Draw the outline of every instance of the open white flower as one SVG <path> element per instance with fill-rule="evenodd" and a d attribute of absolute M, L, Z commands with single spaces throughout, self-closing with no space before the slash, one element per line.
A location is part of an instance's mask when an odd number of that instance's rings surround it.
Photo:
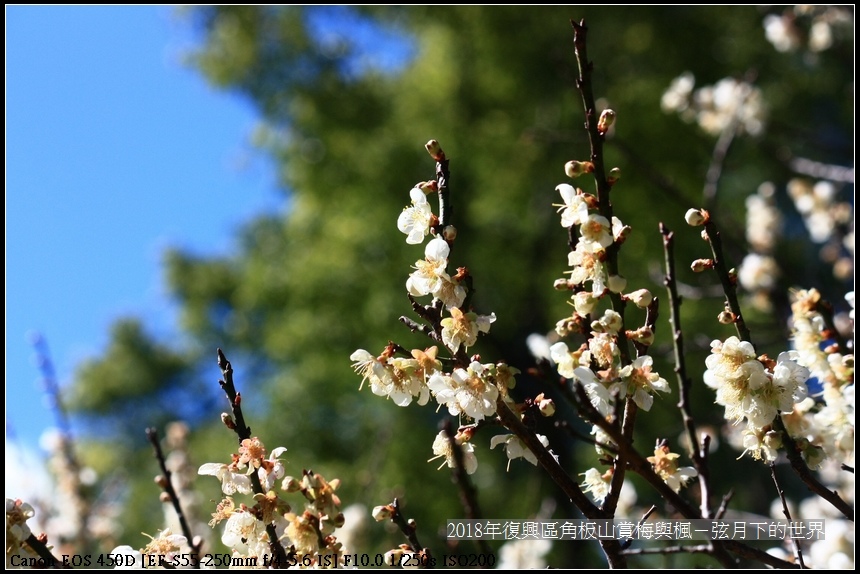
<path fill-rule="evenodd" d="M 560 184 L 555 188 L 559 192 L 564 202 L 562 205 L 556 205 L 561 213 L 561 225 L 566 228 L 576 225 L 580 225 L 588 218 L 588 207 L 582 195 L 578 193 L 574 187 L 568 184 Z"/>
<path fill-rule="evenodd" d="M 412 206 L 404 208 L 397 220 L 397 226 L 399 230 L 407 235 L 406 243 L 411 244 L 419 244 L 423 242 L 424 238 L 429 232 L 430 223 L 432 215 L 431 207 L 427 201 L 426 195 L 420 188 L 416 187 L 410 191 Z"/>
<path fill-rule="evenodd" d="M 410 294 L 417 297 L 431 294 L 435 295 L 443 286 L 442 282 L 446 280 L 450 281 L 450 277 L 446 274 L 447 259 L 450 252 L 450 248 L 446 241 L 440 237 L 436 237 L 425 246 L 425 259 L 415 263 L 415 270 L 409 277 L 406 284 L 407 289 Z"/>
<path fill-rule="evenodd" d="M 653 395 L 654 391 L 666 392 L 670 390 L 669 383 L 657 373 L 651 370 L 653 359 L 648 355 L 643 355 L 635 360 L 630 364 L 621 369 L 619 373 L 626 392 L 626 396 L 631 396 L 638 407 L 648 412 L 653 404 Z"/>
<path fill-rule="evenodd" d="M 669 447 L 665 445 L 655 447 L 654 456 L 646 458 L 652 465 L 655 471 L 675 492 L 679 492 L 689 479 L 698 475 L 697 471 L 692 467 L 678 467 L 677 460 L 681 455 L 669 451 Z"/>
<path fill-rule="evenodd" d="M 483 365 L 473 360 L 467 369 L 455 369 L 451 376 L 436 373 L 430 379 L 427 384 L 439 404 L 448 407 L 449 413 L 453 415 L 466 414 L 477 421 L 496 413 L 496 401 L 499 395 L 499 390 L 489 376 L 492 365 Z"/>
<path fill-rule="evenodd" d="M 237 467 L 235 463 L 228 464 L 210 463 L 206 463 L 201 465 L 198 471 L 198 475 L 209 475 L 214 476 L 221 481 L 223 494 L 231 495 L 238 491 L 244 494 L 253 494 L 250 478 L 247 473 Z"/>
<path fill-rule="evenodd" d="M 436 456 L 428 460 L 428 462 L 444 457 L 445 461 L 439 466 L 440 470 L 446 463 L 449 468 L 454 468 L 456 463 L 452 446 L 445 432 L 442 431 L 435 437 L 433 445 L 433 451 Z M 478 463 L 477 459 L 474 453 L 474 445 L 466 441 L 467 436 L 459 432 L 455 440 L 460 447 L 463 455 L 463 464 L 467 474 L 472 474 L 476 471 Z"/>
<path fill-rule="evenodd" d="M 441 319 L 442 331 L 441 335 L 443 342 L 452 352 L 456 353 L 461 345 L 467 349 L 475 344 L 479 332 L 488 333 L 491 324 L 497 319 L 493 312 L 488 316 L 480 316 L 473 312 L 464 313 L 458 308 L 454 307 L 449 309 L 451 317 Z"/>
<path fill-rule="evenodd" d="M 599 470 L 592 468 L 582 474 L 585 476 L 582 486 L 584 492 L 590 492 L 596 503 L 601 503 L 605 500 L 609 493 L 611 480 L 613 473 L 611 467 L 606 473 L 601 474 Z"/>
<path fill-rule="evenodd" d="M 515 435 L 511 434 L 505 435 L 497 435 L 491 438 L 490 447 L 492 449 L 501 444 L 504 444 L 508 461 L 507 469 L 509 470 L 511 461 L 517 458 L 523 458 L 535 466 L 537 465 L 537 459 L 534 453 Z M 549 447 L 549 440 L 543 435 L 537 434 L 536 436 L 544 447 Z"/>

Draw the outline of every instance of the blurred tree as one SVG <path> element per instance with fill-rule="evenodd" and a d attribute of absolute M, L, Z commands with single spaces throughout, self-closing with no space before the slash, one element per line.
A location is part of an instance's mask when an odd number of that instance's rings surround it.
<path fill-rule="evenodd" d="M 707 246 L 682 221 L 687 208 L 706 204 L 702 191 L 718 139 L 661 110 L 661 97 L 674 78 L 689 70 L 701 86 L 727 78 L 753 78 L 770 110 L 763 133 L 735 137 L 721 166 L 718 191 L 709 208 L 725 230 L 731 259 L 739 264 L 747 247 L 743 236 L 744 200 L 766 180 L 776 183 L 780 205 L 791 207 L 785 191 L 796 157 L 839 166 L 853 164 L 853 41 L 838 28 L 830 50 L 780 52 L 766 39 L 763 7 L 378 7 L 208 6 L 188 9 L 190 20 L 205 38 L 192 61 L 214 84 L 250 98 L 265 121 L 256 135 L 261 148 L 276 161 L 285 200 L 281 212 L 262 214 L 245 225 L 232 256 L 216 257 L 173 250 L 166 255 L 167 281 L 180 306 L 185 343 L 170 346 L 148 339 L 136 323 L 120 323 L 105 355 L 82 366 L 74 386 L 77 411 L 96 421 L 111 412 L 142 427 L 128 430 L 143 436 L 143 427 L 179 413 L 170 399 L 182 384 L 196 392 L 191 410 L 217 422 L 219 409 L 215 347 L 221 347 L 234 364 L 237 385 L 251 406 L 251 428 L 270 447 L 287 446 L 288 473 L 298 475 L 304 466 L 343 480 L 342 500 L 374 506 L 400 496 L 428 543 L 440 550 L 445 519 L 464 515 L 448 473 L 426 464 L 442 413 L 414 405 L 401 409 L 359 388 L 348 357 L 357 347 L 378 354 L 390 339 L 408 348 L 430 346 L 397 321 L 410 310 L 403 284 L 422 249 L 407 245 L 394 223 L 414 183 L 433 178 L 433 165 L 421 146 L 431 137 L 440 140 L 451 160 L 454 221 L 459 233 L 451 264 L 468 266 L 475 280 L 474 310 L 499 315 L 491 333 L 474 348 L 487 361 L 505 360 L 524 371 L 535 362 L 524 345 L 528 334 L 550 332 L 557 320 L 568 315 L 567 296 L 551 288 L 566 266 L 566 235 L 554 212 L 565 161 L 588 156 L 581 100 L 575 89 L 571 19 L 586 19 L 598 98 L 619 113 L 606 150 L 609 167 L 619 166 L 624 174 L 613 195 L 616 215 L 634 229 L 619 258 L 630 289 L 646 287 L 662 298 L 660 220 L 678 232 L 677 258 L 683 271 L 692 259 L 708 256 Z M 480 469 L 474 477 L 487 518 L 532 517 L 547 500 L 556 506 L 555 517 L 579 518 L 552 482 L 520 460 L 506 474 L 504 453 L 486 449 L 490 433 L 482 433 L 477 448 Z M 691 363 L 700 376 L 710 340 L 733 332 L 714 320 L 724 305 L 714 277 L 685 272 L 680 279 L 705 298 L 683 306 Z M 817 286 L 838 305 L 847 284 L 810 248 L 796 212 L 786 228 L 786 240 L 802 257 L 784 257 L 778 292 L 790 286 Z M 787 348 L 785 299 L 772 313 L 750 313 L 752 336 L 771 354 Z M 642 445 L 660 437 L 675 441 L 682 429 L 673 396 L 658 400 L 652 416 L 641 418 Z M 230 435 L 217 424 L 200 424 L 192 444 L 200 463 L 222 460 L 233 446 Z M 572 475 L 596 464 L 594 450 L 547 426 L 552 446 Z M 735 495 L 736 506 L 761 513 L 773 496 L 765 478 Z M 697 379 L 694 394 L 699 422 L 718 424 L 723 413 Z M 671 373 L 671 343 L 664 315 L 652 350 L 659 372 Z M 554 550 L 560 556 L 578 552 L 576 564 L 603 563 L 598 546 L 574 544 Z M 377 526 L 365 552 L 394 547 L 401 540 Z M 153 531 L 153 517 L 138 512 L 128 532 Z M 517 398 L 543 387 L 521 374 Z M 734 476 L 716 476 L 718 494 L 730 488 Z M 742 460 L 737 467 L 763 473 L 760 463 Z M 200 483 L 208 497 L 219 499 L 217 485 Z M 642 487 L 639 503 L 659 502 Z M 717 459 L 731 460 L 738 454 L 724 447 Z"/>

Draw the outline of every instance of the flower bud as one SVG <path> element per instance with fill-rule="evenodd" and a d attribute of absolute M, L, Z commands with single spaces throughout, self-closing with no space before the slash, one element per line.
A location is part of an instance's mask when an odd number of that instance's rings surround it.
<path fill-rule="evenodd" d="M 718 322 L 722 324 L 728 325 L 729 324 L 733 324 L 735 321 L 734 315 L 729 311 L 723 310 L 718 316 Z"/>
<path fill-rule="evenodd" d="M 627 281 L 623 276 L 617 275 L 613 275 L 609 277 L 607 282 L 609 290 L 614 293 L 621 293 L 624 289 L 626 287 Z"/>
<path fill-rule="evenodd" d="M 594 171 L 594 164 L 589 161 L 581 161 L 571 160 L 566 163 L 564 169 L 567 176 L 571 178 L 575 178 L 586 173 L 590 173 Z"/>
<path fill-rule="evenodd" d="M 620 179 L 621 173 L 620 168 L 616 167 L 610 170 L 607 176 L 607 182 L 609 185 L 613 185 Z"/>
<path fill-rule="evenodd" d="M 420 182 L 414 186 L 419 189 L 424 193 L 429 194 L 438 191 L 438 184 L 436 180 L 428 180 L 430 181 Z"/>
<path fill-rule="evenodd" d="M 569 281 L 565 278 L 560 278 L 555 280 L 553 284 L 553 288 L 560 291 L 565 291 L 570 289 Z"/>
<path fill-rule="evenodd" d="M 456 238 L 457 234 L 456 228 L 452 225 L 446 225 L 442 232 L 442 237 L 447 241 L 452 241 Z"/>
<path fill-rule="evenodd" d="M 425 144 L 425 148 L 433 159 L 437 161 L 441 161 L 445 160 L 445 154 L 437 140 L 434 139 L 429 141 Z"/>
<path fill-rule="evenodd" d="M 159 500 L 163 503 L 167 503 L 171 502 L 171 496 L 166 492 L 161 492 L 159 496 Z"/>
<path fill-rule="evenodd" d="M 605 134 L 608 130 L 610 126 L 614 123 L 616 117 L 616 113 L 610 109 L 605 109 L 601 114 L 598 121 L 597 130 L 601 135 Z"/>
<path fill-rule="evenodd" d="M 164 488 L 168 485 L 168 481 L 164 475 L 157 475 L 154 477 L 154 481 L 159 487 Z"/>
<path fill-rule="evenodd" d="M 646 326 L 640 328 L 632 331 L 625 331 L 627 338 L 646 346 L 653 345 L 654 337 L 653 328 Z"/>
<path fill-rule="evenodd" d="M 704 224 L 708 221 L 708 213 L 706 210 L 702 210 L 691 208 L 686 212 L 685 216 L 685 220 L 689 226 L 700 226 Z"/>
<path fill-rule="evenodd" d="M 382 521 L 388 519 L 392 517 L 394 513 L 394 508 L 390 505 L 385 505 L 383 506 L 376 506 L 372 511 L 372 517 L 377 521 Z"/>
<path fill-rule="evenodd" d="M 637 307 L 644 308 L 648 307 L 651 304 L 653 297 L 649 290 L 645 289 L 640 289 L 630 293 L 624 297 L 625 300 L 632 301 Z"/>
<path fill-rule="evenodd" d="M 698 273 L 710 269 L 714 267 L 714 261 L 710 259 L 696 259 L 691 265 L 692 271 Z"/>
<path fill-rule="evenodd" d="M 555 414 L 556 408 L 552 399 L 544 397 L 543 392 L 535 398 L 535 402 L 538 406 L 540 412 L 542 416 L 546 417 L 550 417 Z"/>
<path fill-rule="evenodd" d="M 232 418 L 228 413 L 224 412 L 221 415 L 221 420 L 224 425 L 230 430 L 234 430 L 236 427 L 235 423 Z"/>
<path fill-rule="evenodd" d="M 300 491 L 302 487 L 300 483 L 296 478 L 291 476 L 286 476 L 282 482 L 281 489 L 286 492 L 296 492 Z"/>

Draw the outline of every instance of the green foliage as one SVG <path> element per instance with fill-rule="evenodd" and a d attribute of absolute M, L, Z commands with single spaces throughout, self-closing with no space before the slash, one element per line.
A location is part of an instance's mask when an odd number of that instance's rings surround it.
<path fill-rule="evenodd" d="M 853 162 L 850 54 L 834 48 L 813 65 L 798 55 L 777 53 L 764 37 L 761 11 L 751 7 L 363 7 L 351 16 L 402 31 L 415 47 L 415 59 L 397 74 L 370 68 L 357 75 L 343 73 L 362 55 L 345 28 L 337 50 L 328 49 L 308 30 L 308 14 L 325 8 L 225 6 L 193 8 L 190 15 L 206 39 L 192 60 L 214 84 L 250 98 L 267 123 L 258 135 L 264 151 L 276 161 L 286 207 L 247 222 L 230 257 L 212 257 L 172 251 L 166 259 L 168 284 L 180 306 L 189 348 L 155 342 L 136 321 L 117 324 L 105 355 L 82 366 L 76 382 L 75 408 L 91 417 L 119 421 L 132 434 L 184 414 L 170 402 L 151 399 L 182 388 L 198 397 L 217 396 L 215 348 L 220 346 L 235 365 L 237 386 L 251 406 L 250 425 L 268 447 L 287 446 L 288 473 L 299 476 L 302 466 L 343 481 L 341 499 L 373 506 L 401 496 L 427 545 L 443 548 L 435 529 L 463 513 L 448 474 L 426 463 L 442 414 L 413 404 L 402 410 L 359 387 L 348 357 L 357 347 L 378 354 L 390 339 L 408 348 L 430 346 L 397 321 L 410 310 L 404 287 L 410 264 L 422 257 L 421 248 L 407 245 L 394 224 L 413 184 L 433 177 L 433 165 L 421 146 L 430 138 L 439 139 L 451 160 L 454 221 L 459 233 L 451 264 L 468 267 L 475 280 L 474 310 L 499 315 L 491 333 L 474 348 L 487 361 L 505 360 L 524 371 L 534 363 L 523 344 L 530 333 L 551 331 L 556 321 L 569 314 L 565 296 L 550 287 L 566 266 L 566 235 L 553 209 L 566 160 L 587 158 L 582 106 L 576 87 L 570 18 L 588 20 L 597 94 L 619 114 L 607 146 L 608 167 L 620 166 L 624 175 L 612 195 L 617 217 L 634 228 L 620 255 L 620 269 L 630 285 L 662 295 L 660 220 L 678 232 L 677 254 L 682 282 L 696 288 L 709 288 L 717 279 L 686 272 L 689 260 L 709 255 L 706 244 L 682 221 L 686 208 L 698 206 L 715 139 L 659 109 L 662 92 L 682 71 L 693 71 L 698 85 L 754 74 L 771 107 L 769 132 L 759 139 L 738 138 L 726 160 L 713 215 L 726 231 L 730 257 L 737 265 L 743 255 L 743 199 L 767 179 L 782 185 L 791 176 L 786 159 L 799 155 L 831 163 Z M 528 464 L 517 460 L 506 474 L 504 453 L 486 449 L 491 433 L 481 433 L 477 452 L 481 464 L 475 478 L 486 517 L 531 517 L 546 499 L 556 499 L 556 516 L 579 517 L 553 484 Z M 724 305 L 717 294 L 683 306 L 691 362 L 700 377 L 709 340 L 732 333 L 714 320 Z M 658 399 L 654 418 L 642 417 L 642 445 L 661 437 L 675 441 L 682 429 L 674 395 Z M 541 429 L 572 475 L 595 464 L 593 450 L 547 426 Z M 770 352 L 786 349 L 784 308 L 774 314 L 752 316 L 752 333 L 764 333 Z M 810 262 L 803 275 L 786 277 L 780 287 L 817 285 L 836 300 L 839 284 L 822 264 Z M 653 354 L 660 373 L 672 371 L 667 314 L 660 320 Z M 697 378 L 695 415 L 716 425 L 722 414 Z M 396 538 L 371 525 L 372 551 L 396 546 Z M 740 506 L 759 511 L 760 492 L 735 493 Z M 222 404 L 199 398 L 195 410 L 216 419 Z M 523 374 L 518 392 L 551 390 Z M 717 492 L 725 492 L 735 476 L 715 476 Z M 228 458 L 207 448 L 208 462 Z M 627 316 L 635 323 L 644 319 L 633 310 Z M 725 448 L 718 457 L 737 456 Z"/>

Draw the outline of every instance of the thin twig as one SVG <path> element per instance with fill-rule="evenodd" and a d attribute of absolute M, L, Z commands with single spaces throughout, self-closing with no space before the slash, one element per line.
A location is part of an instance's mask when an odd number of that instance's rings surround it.
<path fill-rule="evenodd" d="M 180 502 L 179 498 L 173 486 L 171 478 L 172 472 L 167 468 L 165 459 L 158 436 L 157 430 L 151 427 L 146 429 L 146 434 L 147 438 L 152 445 L 161 470 L 161 476 L 164 480 L 158 482 L 170 500 L 178 517 L 182 532 L 189 544 L 191 548 L 192 561 L 195 568 L 200 568 L 200 562 L 194 558 L 199 555 L 202 545 L 202 539 L 196 539 L 193 535 Z"/>
<path fill-rule="evenodd" d="M 729 268 L 725 260 L 720 233 L 712 218 L 708 217 L 704 224 L 707 235 L 707 239 L 712 251 L 715 271 L 720 279 L 729 309 L 733 316 L 733 320 L 740 339 L 752 343 L 750 332 L 745 323 L 737 296 L 737 290 L 736 281 L 729 276 Z"/>
<path fill-rule="evenodd" d="M 421 544 L 417 536 L 417 527 L 413 518 L 407 521 L 402 514 L 400 507 L 399 501 L 396 497 L 391 504 L 393 511 L 391 519 L 398 527 L 407 539 L 410 547 L 414 553 L 430 556 L 430 551 Z"/>
<path fill-rule="evenodd" d="M 690 446 L 689 455 L 697 471 L 701 497 L 700 511 L 703 518 L 710 518 L 709 469 L 707 462 L 707 444 L 700 450 L 698 446 L 699 440 L 695 422 L 691 411 L 690 390 L 693 383 L 687 373 L 684 349 L 684 340 L 680 316 L 681 297 L 677 294 L 676 281 L 676 272 L 674 256 L 674 234 L 661 222 L 659 226 L 663 242 L 666 270 L 664 284 L 667 288 L 670 306 L 670 323 L 672 327 L 675 367 L 679 391 L 678 407 L 681 413 Z"/>
<path fill-rule="evenodd" d="M 783 489 L 780 487 L 775 470 L 775 465 L 772 461 L 770 464 L 771 475 L 783 508 L 783 513 L 786 519 L 790 522 L 792 519 L 785 496 Z M 791 537 L 792 546 L 794 550 L 795 558 L 799 567 L 803 568 L 805 567 L 801 550 L 798 541 L 795 537 Z"/>

